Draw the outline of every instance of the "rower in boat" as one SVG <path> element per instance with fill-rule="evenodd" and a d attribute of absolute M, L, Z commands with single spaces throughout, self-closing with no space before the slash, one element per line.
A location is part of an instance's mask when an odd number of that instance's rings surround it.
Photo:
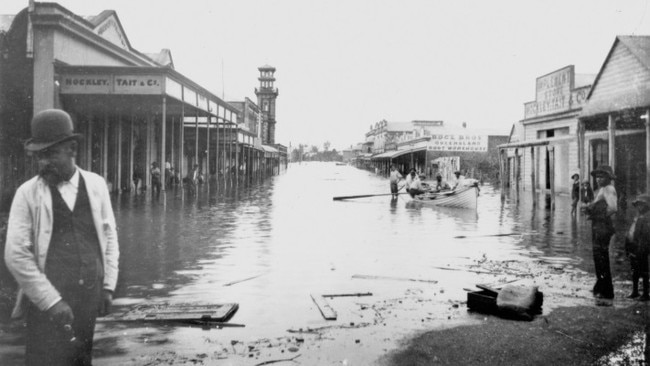
<path fill-rule="evenodd" d="M 410 171 L 410 179 L 406 181 L 409 186 L 408 189 L 408 193 L 413 197 L 422 194 L 426 192 L 421 181 L 419 177 L 416 173 L 414 169 Z"/>
<path fill-rule="evenodd" d="M 434 192 L 438 192 L 442 191 L 449 190 L 451 189 L 450 185 L 445 181 L 442 180 L 442 177 L 439 173 L 436 177 L 436 182 L 434 185 L 433 190 Z"/>

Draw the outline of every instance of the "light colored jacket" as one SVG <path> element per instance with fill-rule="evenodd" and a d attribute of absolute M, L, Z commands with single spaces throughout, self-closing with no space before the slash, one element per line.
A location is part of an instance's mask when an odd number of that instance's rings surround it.
<path fill-rule="evenodd" d="M 20 288 L 12 317 L 17 318 L 23 314 L 24 295 L 41 310 L 46 311 L 61 299 L 60 293 L 45 276 L 45 269 L 48 250 L 53 229 L 52 193 L 44 180 L 37 175 L 20 186 L 14 197 L 9 215 L 5 253 L 5 261 L 8 268 L 15 278 Z M 117 283 L 119 250 L 115 219 L 106 182 L 102 177 L 94 173 L 77 168 L 85 182 L 94 223 L 101 250 L 104 272 L 103 288 L 113 291 Z"/>

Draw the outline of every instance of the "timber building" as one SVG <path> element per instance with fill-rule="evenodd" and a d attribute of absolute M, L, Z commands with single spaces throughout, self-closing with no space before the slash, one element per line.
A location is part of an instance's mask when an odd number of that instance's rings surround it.
<path fill-rule="evenodd" d="M 619 198 L 619 204 L 624 210 L 627 202 L 636 196 L 650 191 L 650 62 L 650 36 L 617 36 L 598 74 L 594 76 L 574 74 L 572 65 L 537 78 L 536 101 L 525 104 L 525 118 L 513 127 L 509 142 L 499 146 L 503 186 L 512 186 L 516 191 L 525 190 L 551 194 L 552 203 L 555 195 L 569 193 L 572 175 L 577 172 L 582 179 L 591 179 L 592 186 L 596 186 L 590 172 L 602 165 L 610 165 L 614 170 L 616 178 L 614 182 Z"/>
<path fill-rule="evenodd" d="M 153 54 L 142 53 L 132 47 L 115 11 L 107 10 L 96 16 L 81 17 L 56 3 L 30 2 L 29 7 L 14 16 L 0 16 L 0 178 L 1 208 L 5 209 L 16 187 L 35 174 L 35 163 L 24 155 L 23 143 L 30 135 L 30 119 L 36 113 L 47 108 L 62 108 L 71 114 L 77 132 L 83 134 L 77 161 L 78 166 L 103 175 L 114 193 L 132 190 L 134 181 L 141 179 L 145 187 L 150 186 L 149 166 L 156 161 L 162 166 L 169 161 L 180 178 L 188 176 L 196 164 L 205 178 L 225 182 L 240 174 L 249 177 L 262 177 L 269 171 L 277 172 L 287 166 L 279 163 L 286 149 L 274 142 L 275 122 L 275 98 L 265 98 L 273 102 L 272 120 L 264 113 L 254 117 L 269 127 L 263 142 L 260 130 L 239 125 L 241 119 L 248 123 L 247 109 L 258 108 L 250 106 L 240 109 L 226 102 L 176 70 L 169 49 Z M 262 76 L 272 75 L 265 67 Z"/>

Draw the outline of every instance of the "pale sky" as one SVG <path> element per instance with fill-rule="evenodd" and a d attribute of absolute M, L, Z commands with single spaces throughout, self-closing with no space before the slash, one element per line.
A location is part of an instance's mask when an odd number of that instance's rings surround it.
<path fill-rule="evenodd" d="M 568 65 L 574 65 L 577 73 L 597 73 L 617 35 L 650 35 L 650 0 L 545 0 L 535 1 L 513 0 L 493 1 L 383 0 L 227 0 L 108 0 L 104 1 L 60 0 L 59 4 L 79 15 L 96 15 L 106 9 L 115 9 L 132 46 L 140 52 L 156 52 L 163 48 L 171 48 L 176 70 L 228 101 L 249 98 L 256 102 L 254 90 L 258 85 L 258 67 L 267 64 L 276 67 L 277 107 L 276 143 L 295 146 L 301 143 L 321 147 L 328 140 L 337 151 L 363 141 L 370 125 L 380 121 L 440 120 L 455 126 L 467 121 L 468 128 L 496 129 L 508 134 L 512 125 L 523 118 L 523 104 L 534 99 L 535 78 Z M 0 14 L 14 14 L 27 6 L 28 0 L 1 0 Z"/>

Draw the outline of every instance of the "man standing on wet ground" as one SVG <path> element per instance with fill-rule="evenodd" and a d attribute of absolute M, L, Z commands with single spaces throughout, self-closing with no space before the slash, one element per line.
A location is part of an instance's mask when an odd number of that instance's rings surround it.
<path fill-rule="evenodd" d="M 151 165 L 151 173 L 152 191 L 152 195 L 156 197 L 159 197 L 161 189 L 161 172 L 160 167 L 159 167 L 157 162 L 153 162 Z"/>
<path fill-rule="evenodd" d="M 577 206 L 580 199 L 580 179 L 579 174 L 575 173 L 571 176 L 571 179 L 573 179 L 571 195 L 572 201 L 571 208 L 572 206 L 571 213 L 573 215 L 577 214 L 576 213 Z"/>
<path fill-rule="evenodd" d="M 396 198 L 398 193 L 398 182 L 403 178 L 401 174 L 399 172 L 393 164 L 390 169 L 390 189 L 392 194 L 392 198 Z"/>
<path fill-rule="evenodd" d="M 591 172 L 591 175 L 596 178 L 598 189 L 596 196 L 593 202 L 586 206 L 586 210 L 592 223 L 592 241 L 595 270 L 597 279 L 593 289 L 594 296 L 598 298 L 613 299 L 614 294 L 610 267 L 609 254 L 609 247 L 610 241 L 615 231 L 613 224 L 613 217 L 617 211 L 617 194 L 613 184 L 615 178 L 611 166 L 602 166 Z"/>
<path fill-rule="evenodd" d="M 69 115 L 61 110 L 51 109 L 35 114 L 31 124 L 32 138 L 25 143 L 25 149 L 36 157 L 40 173 L 23 184 L 16 191 L 9 214 L 5 254 L 5 263 L 19 285 L 19 291 L 12 317 L 27 316 L 25 365 L 90 365 L 96 316 L 108 313 L 117 279 L 119 250 L 115 219 L 106 182 L 100 175 L 80 169 L 75 162 L 80 135 L 73 133 L 73 124 Z"/>

